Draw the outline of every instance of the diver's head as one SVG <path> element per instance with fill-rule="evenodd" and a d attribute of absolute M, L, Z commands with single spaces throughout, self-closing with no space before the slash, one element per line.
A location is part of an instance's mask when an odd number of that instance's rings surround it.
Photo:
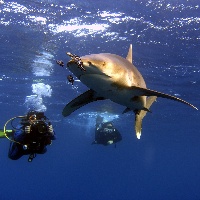
<path fill-rule="evenodd" d="M 45 118 L 44 113 L 45 112 L 32 111 L 34 110 L 30 111 L 27 113 L 27 119 L 30 120 L 40 120 Z"/>
<path fill-rule="evenodd" d="M 109 127 L 113 127 L 113 124 L 111 123 L 109 123 L 105 126 Z"/>
<path fill-rule="evenodd" d="M 102 124 L 102 127 L 105 128 L 113 128 L 113 126 L 112 122 L 106 122 Z"/>
<path fill-rule="evenodd" d="M 49 131 L 49 127 L 50 123 L 48 119 L 44 114 L 44 112 L 33 111 L 29 111 L 27 114 L 26 119 L 22 119 L 21 124 L 25 125 L 25 132 L 28 133 L 40 135 L 45 134 Z"/>
<path fill-rule="evenodd" d="M 102 123 L 103 121 L 103 117 L 102 117 L 98 115 L 97 114 L 96 123 Z"/>

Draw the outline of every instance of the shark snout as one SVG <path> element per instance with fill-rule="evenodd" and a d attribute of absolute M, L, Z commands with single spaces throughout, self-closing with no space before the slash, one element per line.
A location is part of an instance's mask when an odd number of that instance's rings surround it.
<path fill-rule="evenodd" d="M 83 67 L 83 63 L 81 59 L 78 55 L 70 53 L 71 52 L 66 52 L 67 55 L 71 57 L 71 59 L 68 63 L 67 65 L 68 67 L 69 69 L 69 65 L 68 64 L 71 62 L 75 63 L 78 67 L 79 68 L 84 71 L 85 71 L 85 68 Z"/>

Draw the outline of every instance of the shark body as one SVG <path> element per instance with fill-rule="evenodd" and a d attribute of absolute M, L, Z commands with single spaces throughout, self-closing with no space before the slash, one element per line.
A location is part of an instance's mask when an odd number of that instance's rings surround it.
<path fill-rule="evenodd" d="M 132 63 L 132 44 L 130 46 L 128 54 L 126 58 L 113 54 L 107 53 L 93 54 L 84 56 L 79 59 L 82 61 L 82 66 L 84 70 L 80 69 L 74 59 L 70 60 L 67 64 L 67 68 L 84 84 L 90 89 L 76 98 L 66 105 L 63 111 L 63 116 L 67 116 L 79 108 L 91 102 L 99 100 L 109 99 L 112 101 L 122 105 L 126 107 L 123 113 L 130 111 L 133 111 L 135 114 L 135 125 L 136 135 L 138 139 L 140 139 L 142 126 L 142 120 L 148 111 L 150 107 L 157 97 L 167 98 L 173 100 L 178 101 L 185 104 L 197 109 L 196 107 L 189 103 L 179 98 L 166 94 L 159 92 L 153 90 L 147 89 L 146 84 L 141 74 L 138 70 Z"/>

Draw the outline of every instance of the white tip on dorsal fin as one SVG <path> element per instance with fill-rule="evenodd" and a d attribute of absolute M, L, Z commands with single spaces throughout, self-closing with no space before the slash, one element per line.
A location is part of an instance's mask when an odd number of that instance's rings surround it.
<path fill-rule="evenodd" d="M 130 44 L 129 50 L 126 58 L 128 61 L 132 63 L 132 44 Z"/>

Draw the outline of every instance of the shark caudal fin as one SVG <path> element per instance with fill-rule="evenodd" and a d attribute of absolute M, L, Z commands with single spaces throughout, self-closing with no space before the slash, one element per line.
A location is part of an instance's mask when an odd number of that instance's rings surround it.
<path fill-rule="evenodd" d="M 147 110 L 145 111 L 146 110 L 143 110 L 139 111 L 139 113 L 136 113 L 135 116 L 135 126 L 136 136 L 139 140 L 141 136 L 142 125 L 142 121 L 143 119 L 146 115 L 148 111 Z M 152 96 L 148 98 L 147 99 L 146 104 L 146 108 L 149 109 L 154 102 L 156 100 L 157 96 Z"/>

